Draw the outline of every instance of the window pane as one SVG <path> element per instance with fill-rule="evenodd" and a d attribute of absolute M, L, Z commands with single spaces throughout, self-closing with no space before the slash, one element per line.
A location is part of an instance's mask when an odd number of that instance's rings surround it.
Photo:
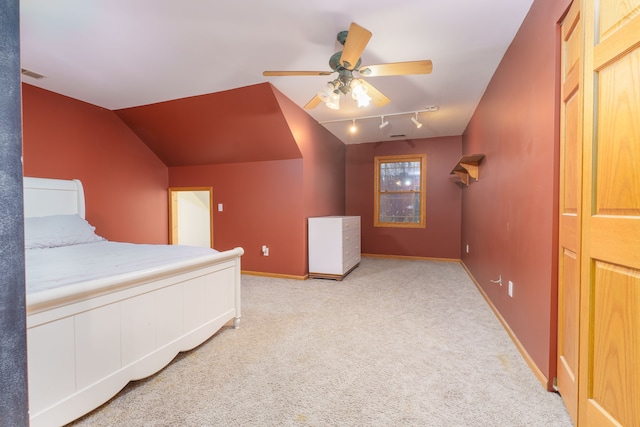
<path fill-rule="evenodd" d="M 389 162 L 380 164 L 380 192 L 397 191 L 420 191 L 420 161 L 412 161 L 410 162 Z"/>
<path fill-rule="evenodd" d="M 420 223 L 420 193 L 388 193 L 386 194 L 380 194 L 380 214 L 379 222 L 404 223 Z"/>
<path fill-rule="evenodd" d="M 426 224 L 426 205 L 424 184 L 426 172 L 426 154 L 416 154 L 414 155 L 376 156 L 375 160 L 374 207 L 374 227 L 381 227 L 424 228 Z"/>

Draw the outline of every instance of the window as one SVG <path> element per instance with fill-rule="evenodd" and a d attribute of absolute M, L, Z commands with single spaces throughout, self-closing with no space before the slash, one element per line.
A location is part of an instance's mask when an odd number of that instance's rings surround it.
<path fill-rule="evenodd" d="M 375 156 L 375 179 L 374 190 L 375 194 L 374 215 L 374 227 L 403 227 L 424 228 L 426 224 L 426 199 L 425 190 L 426 168 L 426 154 L 414 154 L 410 155 L 384 156 Z"/>

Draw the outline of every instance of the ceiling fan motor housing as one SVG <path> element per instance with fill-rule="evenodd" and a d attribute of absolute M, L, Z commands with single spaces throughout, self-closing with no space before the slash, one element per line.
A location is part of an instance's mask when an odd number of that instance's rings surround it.
<path fill-rule="evenodd" d="M 330 57 L 329 64 L 332 70 L 339 72 L 346 69 L 340 62 L 342 51 L 339 51 L 334 54 Z M 351 69 L 357 71 L 361 64 L 361 59 L 359 58 L 357 62 L 353 68 Z"/>
<path fill-rule="evenodd" d="M 337 34 L 337 39 L 340 44 L 344 46 L 345 43 L 347 38 L 348 32 L 349 31 L 345 30 L 340 32 Z"/>

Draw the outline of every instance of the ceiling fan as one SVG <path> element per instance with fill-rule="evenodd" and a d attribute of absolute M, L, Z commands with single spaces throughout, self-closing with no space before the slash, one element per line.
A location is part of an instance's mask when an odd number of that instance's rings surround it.
<path fill-rule="evenodd" d="M 348 31 L 341 31 L 337 36 L 337 40 L 344 46 L 343 50 L 332 55 L 328 63 L 333 71 L 264 71 L 263 76 L 309 76 L 338 74 L 337 78 L 331 81 L 312 98 L 303 108 L 311 109 L 323 102 L 330 108 L 339 109 L 340 94 L 352 93 L 353 98 L 358 102 L 358 106 L 368 105 L 369 101 L 373 101 L 377 106 L 383 106 L 390 102 L 390 99 L 365 80 L 361 78 L 354 77 L 354 71 L 363 77 L 376 76 L 387 76 L 417 74 L 429 74 L 432 70 L 432 62 L 428 60 L 389 63 L 376 65 L 362 66 L 360 57 L 372 35 L 370 31 L 352 21 Z"/>

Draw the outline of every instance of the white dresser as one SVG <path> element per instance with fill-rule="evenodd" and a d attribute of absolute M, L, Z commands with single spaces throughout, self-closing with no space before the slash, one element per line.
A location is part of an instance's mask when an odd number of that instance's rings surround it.
<path fill-rule="evenodd" d="M 360 216 L 327 216 L 325 217 L 312 217 L 308 219 L 308 234 L 309 278 L 325 278 L 341 280 L 350 272 L 359 265 L 361 257 Z"/>

